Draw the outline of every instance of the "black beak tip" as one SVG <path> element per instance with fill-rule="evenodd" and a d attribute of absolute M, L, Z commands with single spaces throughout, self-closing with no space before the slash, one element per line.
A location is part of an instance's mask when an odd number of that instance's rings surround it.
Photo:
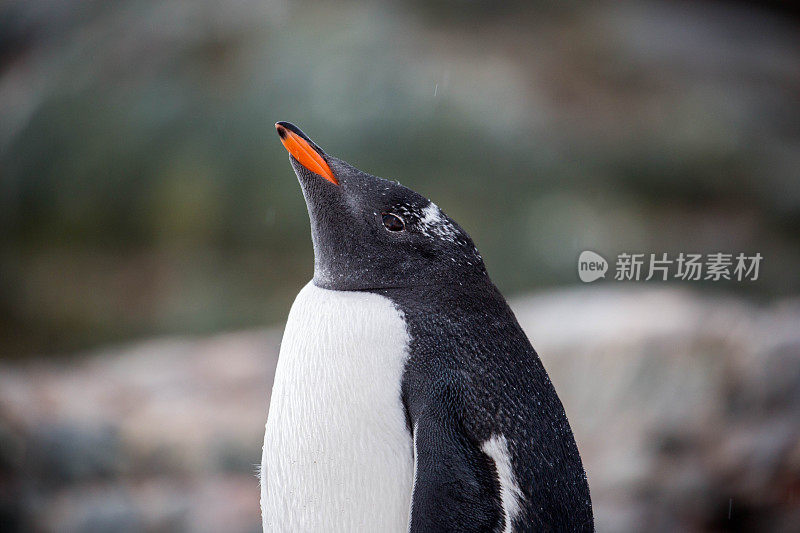
<path fill-rule="evenodd" d="M 279 121 L 274 124 L 281 139 L 283 139 L 291 132 L 299 136 L 310 144 L 313 149 L 317 151 L 320 155 L 325 156 L 325 152 L 295 125 L 290 122 L 284 121 Z"/>
<path fill-rule="evenodd" d="M 277 122 L 275 125 L 278 134 L 281 139 L 285 138 L 287 134 L 287 129 L 285 125 L 287 123 L 283 122 Z"/>

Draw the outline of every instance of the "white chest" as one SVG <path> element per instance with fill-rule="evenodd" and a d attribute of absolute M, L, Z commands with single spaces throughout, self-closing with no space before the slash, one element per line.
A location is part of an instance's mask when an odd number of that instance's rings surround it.
<path fill-rule="evenodd" d="M 280 351 L 267 422 L 262 460 L 261 501 L 264 531 L 342 532 L 361 531 L 404 532 L 407 528 L 413 481 L 412 443 L 402 406 L 400 385 L 408 347 L 408 336 L 402 315 L 387 298 L 375 294 L 321 289 L 310 283 L 299 292 L 290 312 Z"/>

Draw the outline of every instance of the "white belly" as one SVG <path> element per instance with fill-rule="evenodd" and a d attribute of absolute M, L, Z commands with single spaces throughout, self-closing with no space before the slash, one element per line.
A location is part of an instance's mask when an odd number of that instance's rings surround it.
<path fill-rule="evenodd" d="M 310 283 L 299 292 L 290 312 L 281 347 L 268 415 L 262 460 L 261 501 L 264 531 L 299 532 L 407 532 L 413 480 L 412 441 L 406 425 L 400 387 L 408 346 L 408 336 L 402 316 L 389 299 L 375 294 L 321 289 Z"/>

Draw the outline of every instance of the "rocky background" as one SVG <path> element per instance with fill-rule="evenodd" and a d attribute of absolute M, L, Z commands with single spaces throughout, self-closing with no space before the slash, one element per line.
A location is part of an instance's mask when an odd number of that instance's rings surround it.
<path fill-rule="evenodd" d="M 786 299 L 761 307 L 728 297 L 710 297 L 672 289 L 639 290 L 601 287 L 549 292 L 516 299 L 512 305 L 548 369 L 567 410 L 587 469 L 599 531 L 796 531 L 800 513 L 800 299 Z M 71 362 L 40 360 L 0 365 L 0 519 L 4 531 L 101 532 L 142 531 L 259 532 L 259 492 L 256 473 L 281 330 L 272 329 L 194 338 L 170 337 L 81 355 Z"/>

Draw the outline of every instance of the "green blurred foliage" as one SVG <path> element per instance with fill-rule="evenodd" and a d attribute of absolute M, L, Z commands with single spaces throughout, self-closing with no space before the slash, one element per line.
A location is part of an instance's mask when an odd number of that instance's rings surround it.
<path fill-rule="evenodd" d="M 11 356 L 34 352 L 52 353 L 144 335 L 203 332 L 282 320 L 297 289 L 312 275 L 312 257 L 307 218 L 299 188 L 272 125 L 279 119 L 297 123 L 326 150 L 372 173 L 398 180 L 432 198 L 473 235 L 499 288 L 509 293 L 577 282 L 574 263 L 581 250 L 592 249 L 612 258 L 617 252 L 759 251 L 766 257 L 762 279 L 754 284 L 707 285 L 707 289 L 743 291 L 759 299 L 798 291 L 800 200 L 800 51 L 796 20 L 750 7 L 659 3 L 561 4 L 541 2 L 528 5 L 461 2 L 359 4 L 347 2 L 79 1 L 13 0 L 0 3 L 0 354 Z"/>

